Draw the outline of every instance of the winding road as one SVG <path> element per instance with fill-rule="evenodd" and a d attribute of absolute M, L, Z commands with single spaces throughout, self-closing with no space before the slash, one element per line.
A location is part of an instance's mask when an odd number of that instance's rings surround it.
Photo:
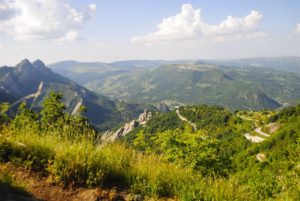
<path fill-rule="evenodd" d="M 262 130 L 262 127 L 259 127 L 254 130 L 254 131 L 261 135 L 266 137 L 270 137 L 270 135 L 266 133 L 265 134 Z"/>
<path fill-rule="evenodd" d="M 246 133 L 245 135 L 244 133 L 245 138 L 250 141 L 254 143 L 258 143 L 263 141 L 266 139 L 258 136 L 251 135 L 250 133 Z M 270 137 L 270 135 L 262 131 L 262 127 L 258 127 L 254 129 L 254 131 L 262 136 L 266 137 L 266 138 Z M 253 121 L 257 122 L 259 120 L 256 120 L 242 116 L 238 114 L 237 115 L 238 117 L 244 120 L 249 121 Z"/>
<path fill-rule="evenodd" d="M 265 138 L 257 136 L 254 136 L 249 133 L 247 133 L 243 135 L 247 138 L 245 139 L 247 139 L 252 142 L 254 143 L 258 143 L 264 141 L 265 139 Z M 270 137 L 270 135 L 262 131 L 262 127 L 258 127 L 257 129 L 256 127 L 254 131 L 262 136 L 266 137 L 266 138 Z"/>
<path fill-rule="evenodd" d="M 195 123 L 193 123 L 186 118 L 180 114 L 179 109 L 176 109 L 177 116 L 178 116 L 180 120 L 181 118 L 181 120 L 186 122 L 190 124 L 190 126 L 191 124 L 193 128 L 196 132 L 197 128 Z"/>
<path fill-rule="evenodd" d="M 264 141 L 265 139 L 260 137 L 251 135 L 250 133 L 246 133 L 245 135 L 244 133 L 245 138 L 251 142 L 254 143 L 258 143 Z"/>

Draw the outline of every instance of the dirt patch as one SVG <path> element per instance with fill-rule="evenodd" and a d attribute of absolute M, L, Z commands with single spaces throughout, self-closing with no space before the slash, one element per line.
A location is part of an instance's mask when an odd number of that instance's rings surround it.
<path fill-rule="evenodd" d="M 110 189 L 92 188 L 91 189 L 85 188 L 73 188 L 71 187 L 65 188 L 61 185 L 56 184 L 52 184 L 48 182 L 46 177 L 37 172 L 29 171 L 23 168 L 18 168 L 8 162 L 7 164 L 0 164 L 0 171 L 9 171 L 13 177 L 16 183 L 19 183 L 25 186 L 26 190 L 28 191 L 28 195 L 26 197 L 22 197 L 14 195 L 13 193 L 5 195 L 4 201 L 7 200 L 32 200 L 55 201 L 93 201 L 106 200 L 110 201 L 117 200 L 126 200 L 126 197 L 128 197 L 128 193 L 123 190 L 119 190 L 116 186 Z"/>

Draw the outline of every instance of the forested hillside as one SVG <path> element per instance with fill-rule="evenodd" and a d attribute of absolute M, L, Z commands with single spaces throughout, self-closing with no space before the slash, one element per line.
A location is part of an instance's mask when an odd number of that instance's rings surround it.
<path fill-rule="evenodd" d="M 266 200 L 299 200 L 300 196 L 300 122 L 300 106 L 286 108 L 279 111 L 240 111 L 232 112 L 221 107 L 204 105 L 181 107 L 170 112 L 163 113 L 155 112 L 152 118 L 145 125 L 141 125 L 125 136 L 117 141 L 109 143 L 101 140 L 101 134 L 94 130 L 83 115 L 84 108 L 79 109 L 79 113 L 71 115 L 66 113 L 61 94 L 52 92 L 45 100 L 42 105 L 42 110 L 38 113 L 26 108 L 26 103 L 21 104 L 18 110 L 17 116 L 12 119 L 5 114 L 10 105 L 1 104 L 0 151 L 1 168 L 9 168 L 4 175 L 0 175 L 0 196 L 10 196 L 10 192 L 21 188 L 21 196 L 27 196 L 26 191 L 33 193 L 34 198 L 42 198 L 40 194 L 35 191 L 31 191 L 33 185 L 25 179 L 21 185 L 17 178 L 23 168 L 39 175 L 37 179 L 56 187 L 92 189 L 98 187 L 103 190 L 93 194 L 99 199 L 110 200 L 134 200 L 138 198 L 143 200 L 168 198 L 170 200 Z M 257 142 L 253 141 L 245 136 L 257 137 L 263 140 Z M 60 196 L 64 193 L 59 193 L 55 196 Z"/>
<path fill-rule="evenodd" d="M 232 110 L 239 109 L 272 109 L 290 105 L 299 104 L 300 90 L 298 83 L 300 82 L 300 75 L 295 73 L 286 72 L 272 69 L 277 60 L 275 59 L 266 59 L 268 65 L 258 66 L 245 64 L 235 65 L 235 62 L 231 63 L 212 61 L 176 61 L 162 62 L 148 61 L 149 65 L 137 65 L 135 61 L 125 63 L 128 65 L 122 65 L 114 66 L 114 63 L 109 64 L 83 63 L 78 62 L 68 63 L 62 62 L 50 66 L 56 71 L 81 84 L 91 90 L 104 95 L 127 101 L 137 101 L 143 103 L 150 103 L 154 104 L 164 102 L 170 106 L 207 104 L 223 106 Z M 289 59 L 283 59 L 279 66 L 284 66 L 285 62 L 289 67 Z M 250 63 L 256 61 L 249 59 Z"/>

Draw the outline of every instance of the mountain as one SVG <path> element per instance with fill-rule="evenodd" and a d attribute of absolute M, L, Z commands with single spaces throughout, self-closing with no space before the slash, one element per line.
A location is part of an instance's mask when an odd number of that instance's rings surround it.
<path fill-rule="evenodd" d="M 230 60 L 204 60 L 204 62 L 212 63 L 220 65 L 230 66 L 247 67 L 260 67 L 269 68 L 281 71 L 288 72 L 296 73 L 300 73 L 300 57 L 259 57 L 255 58 L 236 59 Z"/>
<path fill-rule="evenodd" d="M 114 100 L 90 91 L 74 82 L 58 74 L 54 73 L 51 69 L 47 68 L 43 62 L 39 60 L 32 63 L 26 59 L 14 67 L 9 67 L 5 66 L 0 68 L 0 89 L 1 97 L 1 101 L 8 101 L 14 105 L 18 105 L 13 103 L 13 102 L 19 99 L 28 101 L 31 107 L 38 109 L 41 107 L 41 103 L 51 90 L 63 93 L 65 104 L 69 113 L 75 113 L 81 104 L 87 106 L 88 110 L 85 114 L 94 126 L 101 130 L 105 130 L 118 125 L 122 122 L 136 118 L 139 114 L 143 112 L 146 106 L 140 104 L 126 103 L 123 101 Z M 21 101 L 17 101 L 18 104 Z"/>
<path fill-rule="evenodd" d="M 193 64 L 189 65 L 167 65 L 145 71 L 134 71 L 130 73 L 119 76 L 108 77 L 105 81 L 91 81 L 86 86 L 92 90 L 99 91 L 108 96 L 115 97 L 126 100 L 137 100 L 143 102 L 158 102 L 163 101 L 168 103 L 195 104 L 203 103 L 220 105 L 232 109 L 251 109 L 276 108 L 282 105 L 295 104 L 300 98 L 300 86 L 297 84 L 300 80 L 300 76 L 288 73 L 285 73 L 264 68 L 257 68 L 253 67 L 249 68 L 225 67 L 208 64 L 200 64 L 196 65 Z"/>
<path fill-rule="evenodd" d="M 0 102 L 13 102 L 17 100 L 17 98 L 10 94 L 5 91 L 6 90 L 0 89 Z"/>
<path fill-rule="evenodd" d="M 91 83 L 87 86 L 94 90 L 100 90 L 105 94 L 112 97 L 117 97 L 126 100 L 136 100 L 142 102 L 149 102 L 153 103 L 162 101 L 172 105 L 174 103 L 176 105 L 181 104 L 185 104 L 189 105 L 202 103 L 223 105 L 232 109 L 247 108 L 255 109 L 268 108 L 275 108 L 281 106 L 278 102 L 274 100 L 267 95 L 258 87 L 253 86 L 241 80 L 235 78 L 227 72 L 220 68 L 208 65 L 167 65 L 155 69 L 142 72 L 134 72 L 120 76 L 116 76 L 112 77 L 102 84 L 101 82 L 97 82 Z"/>
<path fill-rule="evenodd" d="M 300 97 L 300 86 L 297 84 L 300 80 L 300 75 L 282 71 L 297 67 L 298 58 L 287 58 L 268 58 L 237 60 L 242 62 L 238 65 L 233 62 L 201 60 L 195 61 L 160 61 L 129 61 L 110 63 L 111 64 L 97 63 L 62 62 L 50 65 L 53 70 L 66 76 L 91 90 L 109 97 L 117 98 L 126 101 L 135 101 L 154 104 L 163 102 L 170 106 L 197 104 L 217 104 L 232 109 L 252 109 L 275 108 L 282 106 L 293 105 L 299 103 Z M 254 63 L 265 61 L 264 65 L 259 67 L 254 65 L 250 65 L 250 61 Z M 274 68 L 279 68 L 286 66 L 280 70 L 274 70 Z M 164 63 L 168 64 L 160 65 Z"/>
<path fill-rule="evenodd" d="M 73 80 L 82 85 L 86 85 L 92 80 L 97 80 L 101 81 L 101 80 L 111 76 L 116 76 L 128 73 L 132 71 L 139 71 L 147 69 L 150 69 L 158 67 L 162 65 L 170 64 L 183 63 L 193 63 L 193 61 L 176 61 L 154 60 L 138 60 L 118 61 L 110 63 L 96 62 L 82 62 L 70 60 L 71 61 L 63 61 L 48 65 L 53 71 L 57 73 L 65 76 L 72 80 Z"/>

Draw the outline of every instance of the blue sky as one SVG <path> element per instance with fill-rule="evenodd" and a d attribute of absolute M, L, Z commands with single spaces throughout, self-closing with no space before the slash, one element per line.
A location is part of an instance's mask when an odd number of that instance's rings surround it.
<path fill-rule="evenodd" d="M 98 28 L 102 27 L 106 27 L 109 31 L 104 33 L 104 36 L 109 38 L 111 33 L 110 31 L 123 31 L 128 38 L 133 34 L 153 31 L 156 25 L 164 18 L 178 13 L 182 4 L 191 3 L 196 8 L 202 8 L 205 20 L 210 23 L 218 23 L 229 15 L 240 16 L 245 16 L 252 10 L 257 10 L 265 16 L 262 24 L 265 30 L 275 33 L 285 34 L 284 30 L 293 30 L 298 22 L 300 22 L 300 1 L 296 0 L 199 0 L 195 1 L 171 0 L 165 0 L 161 1 L 155 0 L 150 1 L 140 0 L 123 0 L 121 1 L 99 1 L 99 12 L 97 12 L 97 19 L 103 19 L 98 21 L 96 19 L 94 23 L 98 25 Z M 120 22 L 120 17 L 122 21 L 126 23 Z"/>
<path fill-rule="evenodd" d="M 85 61 L 108 61 L 132 59 L 219 59 L 264 56 L 300 56 L 300 0 L 192 0 L 188 1 L 176 0 L 80 0 L 0 0 L 0 65 L 8 64 L 13 65 L 25 57 L 32 60 L 39 58 L 49 63 L 61 60 L 71 59 Z"/>

